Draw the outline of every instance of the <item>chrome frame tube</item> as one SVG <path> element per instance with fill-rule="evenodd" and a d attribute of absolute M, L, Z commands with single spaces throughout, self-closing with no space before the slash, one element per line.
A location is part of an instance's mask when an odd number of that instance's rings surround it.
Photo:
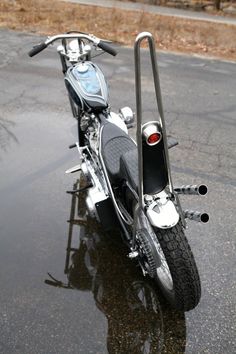
<path fill-rule="evenodd" d="M 138 159 L 139 181 L 138 185 L 139 187 L 139 208 L 143 208 L 144 204 L 143 187 L 143 162 L 142 139 L 142 96 L 141 73 L 140 50 L 141 42 L 146 38 L 148 42 L 152 68 L 153 79 L 155 91 L 157 106 L 160 117 L 159 121 L 162 129 L 164 148 L 168 175 L 169 185 L 170 192 L 174 194 L 178 207 L 181 219 L 184 226 L 186 225 L 183 213 L 178 196 L 175 192 L 173 186 L 171 175 L 170 164 L 169 159 L 167 138 L 166 131 L 163 108 L 162 101 L 160 84 L 154 40 L 152 34 L 148 32 L 141 32 L 136 38 L 134 46 L 135 79 L 136 105 L 137 126 L 136 135 L 137 142 L 138 148 Z"/>

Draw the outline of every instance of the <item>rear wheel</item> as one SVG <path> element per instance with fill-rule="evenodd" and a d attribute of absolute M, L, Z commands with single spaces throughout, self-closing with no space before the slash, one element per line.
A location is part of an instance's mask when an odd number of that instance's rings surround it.
<path fill-rule="evenodd" d="M 184 311 L 188 311 L 197 306 L 201 296 L 201 291 L 200 280 L 196 264 L 181 223 L 179 223 L 171 229 L 153 229 L 158 240 L 159 248 L 158 252 L 161 259 L 161 263 L 160 267 L 156 268 L 156 273 L 155 278 L 162 290 L 165 296 L 175 308 Z"/>

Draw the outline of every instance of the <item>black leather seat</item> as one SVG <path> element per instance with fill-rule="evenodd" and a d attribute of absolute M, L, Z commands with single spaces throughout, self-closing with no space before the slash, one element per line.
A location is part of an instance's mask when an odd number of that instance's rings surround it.
<path fill-rule="evenodd" d="M 120 175 L 124 177 L 129 183 L 132 188 L 137 192 L 138 192 L 138 153 L 137 148 L 135 145 L 135 149 L 130 150 L 121 155 L 120 162 Z"/>
<path fill-rule="evenodd" d="M 123 179 L 128 180 L 132 187 L 137 191 L 138 177 L 138 163 L 137 146 L 129 136 L 121 129 L 114 124 L 108 122 L 103 126 L 102 135 L 102 153 L 105 164 L 110 178 L 111 178 L 112 183 L 117 184 Z"/>

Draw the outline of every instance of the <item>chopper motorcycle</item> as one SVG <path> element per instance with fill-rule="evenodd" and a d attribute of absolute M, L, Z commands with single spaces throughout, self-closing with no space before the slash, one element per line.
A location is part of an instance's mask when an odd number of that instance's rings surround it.
<path fill-rule="evenodd" d="M 156 282 L 171 305 L 181 311 L 191 310 L 198 304 L 201 294 L 200 280 L 196 264 L 185 234 L 186 218 L 202 222 L 208 222 L 208 214 L 182 209 L 178 194 L 194 194 L 203 195 L 207 193 L 207 187 L 203 185 L 190 185 L 178 187 L 173 187 L 168 150 L 179 143 L 174 138 L 167 138 L 161 95 L 154 40 L 149 32 L 140 33 L 136 38 L 134 48 L 136 100 L 136 142 L 132 139 L 128 132 L 134 121 L 134 115 L 130 107 L 124 107 L 117 113 L 112 112 L 108 99 L 108 89 L 103 72 L 92 60 L 93 50 L 101 50 L 114 56 L 118 53 L 109 43 L 92 35 L 79 32 L 70 32 L 49 37 L 43 42 L 35 46 L 29 53 L 31 57 L 37 54 L 59 39 L 62 43 L 57 47 L 73 116 L 78 121 L 78 141 L 69 148 L 76 148 L 79 154 L 80 164 L 68 169 L 66 173 L 80 172 L 86 180 L 86 186 L 70 192 L 73 193 L 86 192 L 86 205 L 89 215 L 97 219 L 105 229 L 121 228 L 123 238 L 129 249 L 128 258 L 138 261 L 144 276 L 148 275 Z M 142 100 L 140 46 L 144 40 L 148 41 L 159 119 L 142 124 Z"/>

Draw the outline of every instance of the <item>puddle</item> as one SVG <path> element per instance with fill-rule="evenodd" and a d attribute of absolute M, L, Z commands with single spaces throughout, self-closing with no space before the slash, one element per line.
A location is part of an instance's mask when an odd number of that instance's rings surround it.
<path fill-rule="evenodd" d="M 155 284 L 149 278 L 144 278 L 137 264 L 127 257 L 128 250 L 122 240 L 119 231 L 109 232 L 104 232 L 100 225 L 94 220 L 86 216 L 84 192 L 78 195 L 72 194 L 71 199 L 70 220 L 68 220 L 68 239 L 64 272 L 67 276 L 67 282 L 62 282 L 51 275 L 45 282 L 50 285 L 61 287 L 70 290 L 75 289 L 81 292 L 92 292 L 95 305 L 107 320 L 107 349 L 108 353 L 185 353 L 186 330 L 184 314 L 172 310 L 165 302 Z M 73 186 L 74 190 L 78 188 L 78 181 Z"/>

